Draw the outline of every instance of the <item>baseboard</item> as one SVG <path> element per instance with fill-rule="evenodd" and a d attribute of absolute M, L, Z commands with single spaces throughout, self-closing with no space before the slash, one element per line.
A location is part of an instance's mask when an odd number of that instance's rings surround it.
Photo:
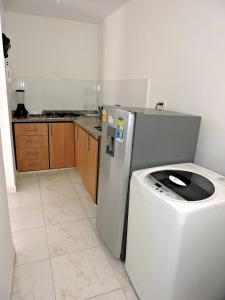
<path fill-rule="evenodd" d="M 14 274 L 15 268 L 16 258 L 16 254 L 14 249 L 13 248 L 12 258 L 12 262 L 10 275 L 9 286 L 9 298 L 7 299 L 11 300 L 12 299 L 13 289 L 13 284 Z"/>

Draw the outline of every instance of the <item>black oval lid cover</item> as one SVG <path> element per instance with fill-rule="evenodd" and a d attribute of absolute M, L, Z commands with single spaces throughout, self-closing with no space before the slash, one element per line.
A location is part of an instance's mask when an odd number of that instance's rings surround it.
<path fill-rule="evenodd" d="M 201 175 L 192 172 L 179 170 L 161 170 L 163 171 L 158 171 L 148 174 L 154 178 L 163 185 L 184 199 L 188 201 L 195 201 L 204 200 L 208 198 L 214 194 L 215 188 L 212 182 L 206 178 Z"/>

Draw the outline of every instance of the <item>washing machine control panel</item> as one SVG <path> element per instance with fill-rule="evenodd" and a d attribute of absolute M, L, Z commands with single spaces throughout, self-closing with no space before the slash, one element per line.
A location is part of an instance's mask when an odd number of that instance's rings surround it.
<path fill-rule="evenodd" d="M 182 200 L 185 201 L 185 199 L 184 199 L 169 189 L 150 175 L 147 175 L 144 180 L 145 182 L 151 190 L 157 194 L 161 197 L 164 197 L 170 199 Z"/>

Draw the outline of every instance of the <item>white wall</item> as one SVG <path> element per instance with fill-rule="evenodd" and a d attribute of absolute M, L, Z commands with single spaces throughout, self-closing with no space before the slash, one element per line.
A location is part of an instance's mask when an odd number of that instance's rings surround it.
<path fill-rule="evenodd" d="M 15 191 L 16 187 L 15 172 L 15 164 L 13 144 L 12 135 L 12 131 L 10 119 L 11 113 L 9 107 L 8 99 L 7 94 L 7 88 L 5 74 L 5 62 L 4 58 L 3 51 L 2 39 L 0 39 L 0 127 L 2 138 L 2 142 L 4 162 L 7 187 L 9 191 Z M 4 13 L 3 8 L 2 1 L 0 1 L 0 14 L 1 20 L 4 20 Z M 0 21 L 0 36 L 2 35 L 1 22 L 2 22 L 4 28 L 4 21 Z"/>
<path fill-rule="evenodd" d="M 1 137 L 0 135 L 0 299 L 9 300 L 12 298 L 10 297 L 11 291 L 12 283 L 14 268 L 14 250 L 12 240 L 9 217 L 9 213 L 7 199 L 6 185 L 5 178 L 3 162 L 2 154 Z"/>
<path fill-rule="evenodd" d="M 93 24 L 83 23 L 64 20 L 5 12 L 6 29 L 7 33 L 11 39 L 12 47 L 10 54 L 9 61 L 14 73 L 14 76 L 18 77 L 22 76 L 29 77 L 54 77 L 89 80 L 98 78 L 97 77 L 98 26 Z"/>
<path fill-rule="evenodd" d="M 98 74 L 98 34 L 99 26 L 95 24 L 82 23 L 59 19 L 49 18 L 20 14 L 5 12 L 6 31 L 11 40 L 12 47 L 9 54 L 9 64 L 13 72 L 13 82 L 10 89 L 10 100 L 12 109 L 16 109 L 15 97 L 14 92 L 16 88 L 21 88 L 18 84 L 22 78 L 25 82 L 26 98 L 26 104 L 29 111 L 45 109 L 84 109 L 85 105 L 90 102 L 96 102 L 96 99 L 90 98 L 90 93 L 93 93 L 93 88 L 94 82 L 89 83 L 89 80 L 97 80 Z M 80 80 L 73 82 L 70 80 Z"/>
<path fill-rule="evenodd" d="M 103 62 L 101 66 L 103 79 L 133 78 L 151 78 L 150 102 L 152 107 L 160 100 L 167 100 L 167 109 L 202 115 L 202 122 L 196 158 L 196 162 L 221 173 L 225 175 L 225 86 L 224 82 L 225 76 L 225 2 L 220 0 L 191 0 L 187 1 L 181 0 L 130 0 L 127 4 L 107 18 L 102 25 Z"/>
<path fill-rule="evenodd" d="M 3 2 L 4 1 L 0 0 L 0 7 L 1 21 L 2 30 L 4 33 L 5 27 L 5 18 L 4 7 Z"/>
<path fill-rule="evenodd" d="M 9 115 L 7 101 L 6 85 L 4 75 L 5 75 L 3 51 L 2 48 L 2 39 L 0 39 L 0 299 L 11 300 L 11 293 L 12 283 L 14 268 L 14 252 L 11 233 L 8 207 L 6 185 L 5 170 L 7 173 L 7 184 L 10 186 L 15 185 L 14 178 L 14 173 L 12 161 L 11 142 L 10 126 L 9 119 Z M 2 1 L 0 0 L 0 36 L 2 35 L 1 24 L 4 19 L 4 13 L 3 8 Z M 4 140 L 3 142 L 1 138 L 2 133 Z M 5 165 L 3 162 L 3 153 L 4 155 L 4 159 Z"/>

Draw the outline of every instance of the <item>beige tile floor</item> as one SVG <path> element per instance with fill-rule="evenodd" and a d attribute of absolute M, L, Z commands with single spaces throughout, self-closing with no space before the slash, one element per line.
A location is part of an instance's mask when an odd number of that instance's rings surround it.
<path fill-rule="evenodd" d="M 138 300 L 131 286 L 123 263 L 113 258 L 98 238 L 96 227 L 96 206 L 90 201 L 87 191 L 83 185 L 76 169 L 68 170 L 18 174 L 18 192 L 8 196 L 13 239 L 16 251 L 16 262 L 12 300 L 82 300 L 86 299 L 101 300 Z"/>

